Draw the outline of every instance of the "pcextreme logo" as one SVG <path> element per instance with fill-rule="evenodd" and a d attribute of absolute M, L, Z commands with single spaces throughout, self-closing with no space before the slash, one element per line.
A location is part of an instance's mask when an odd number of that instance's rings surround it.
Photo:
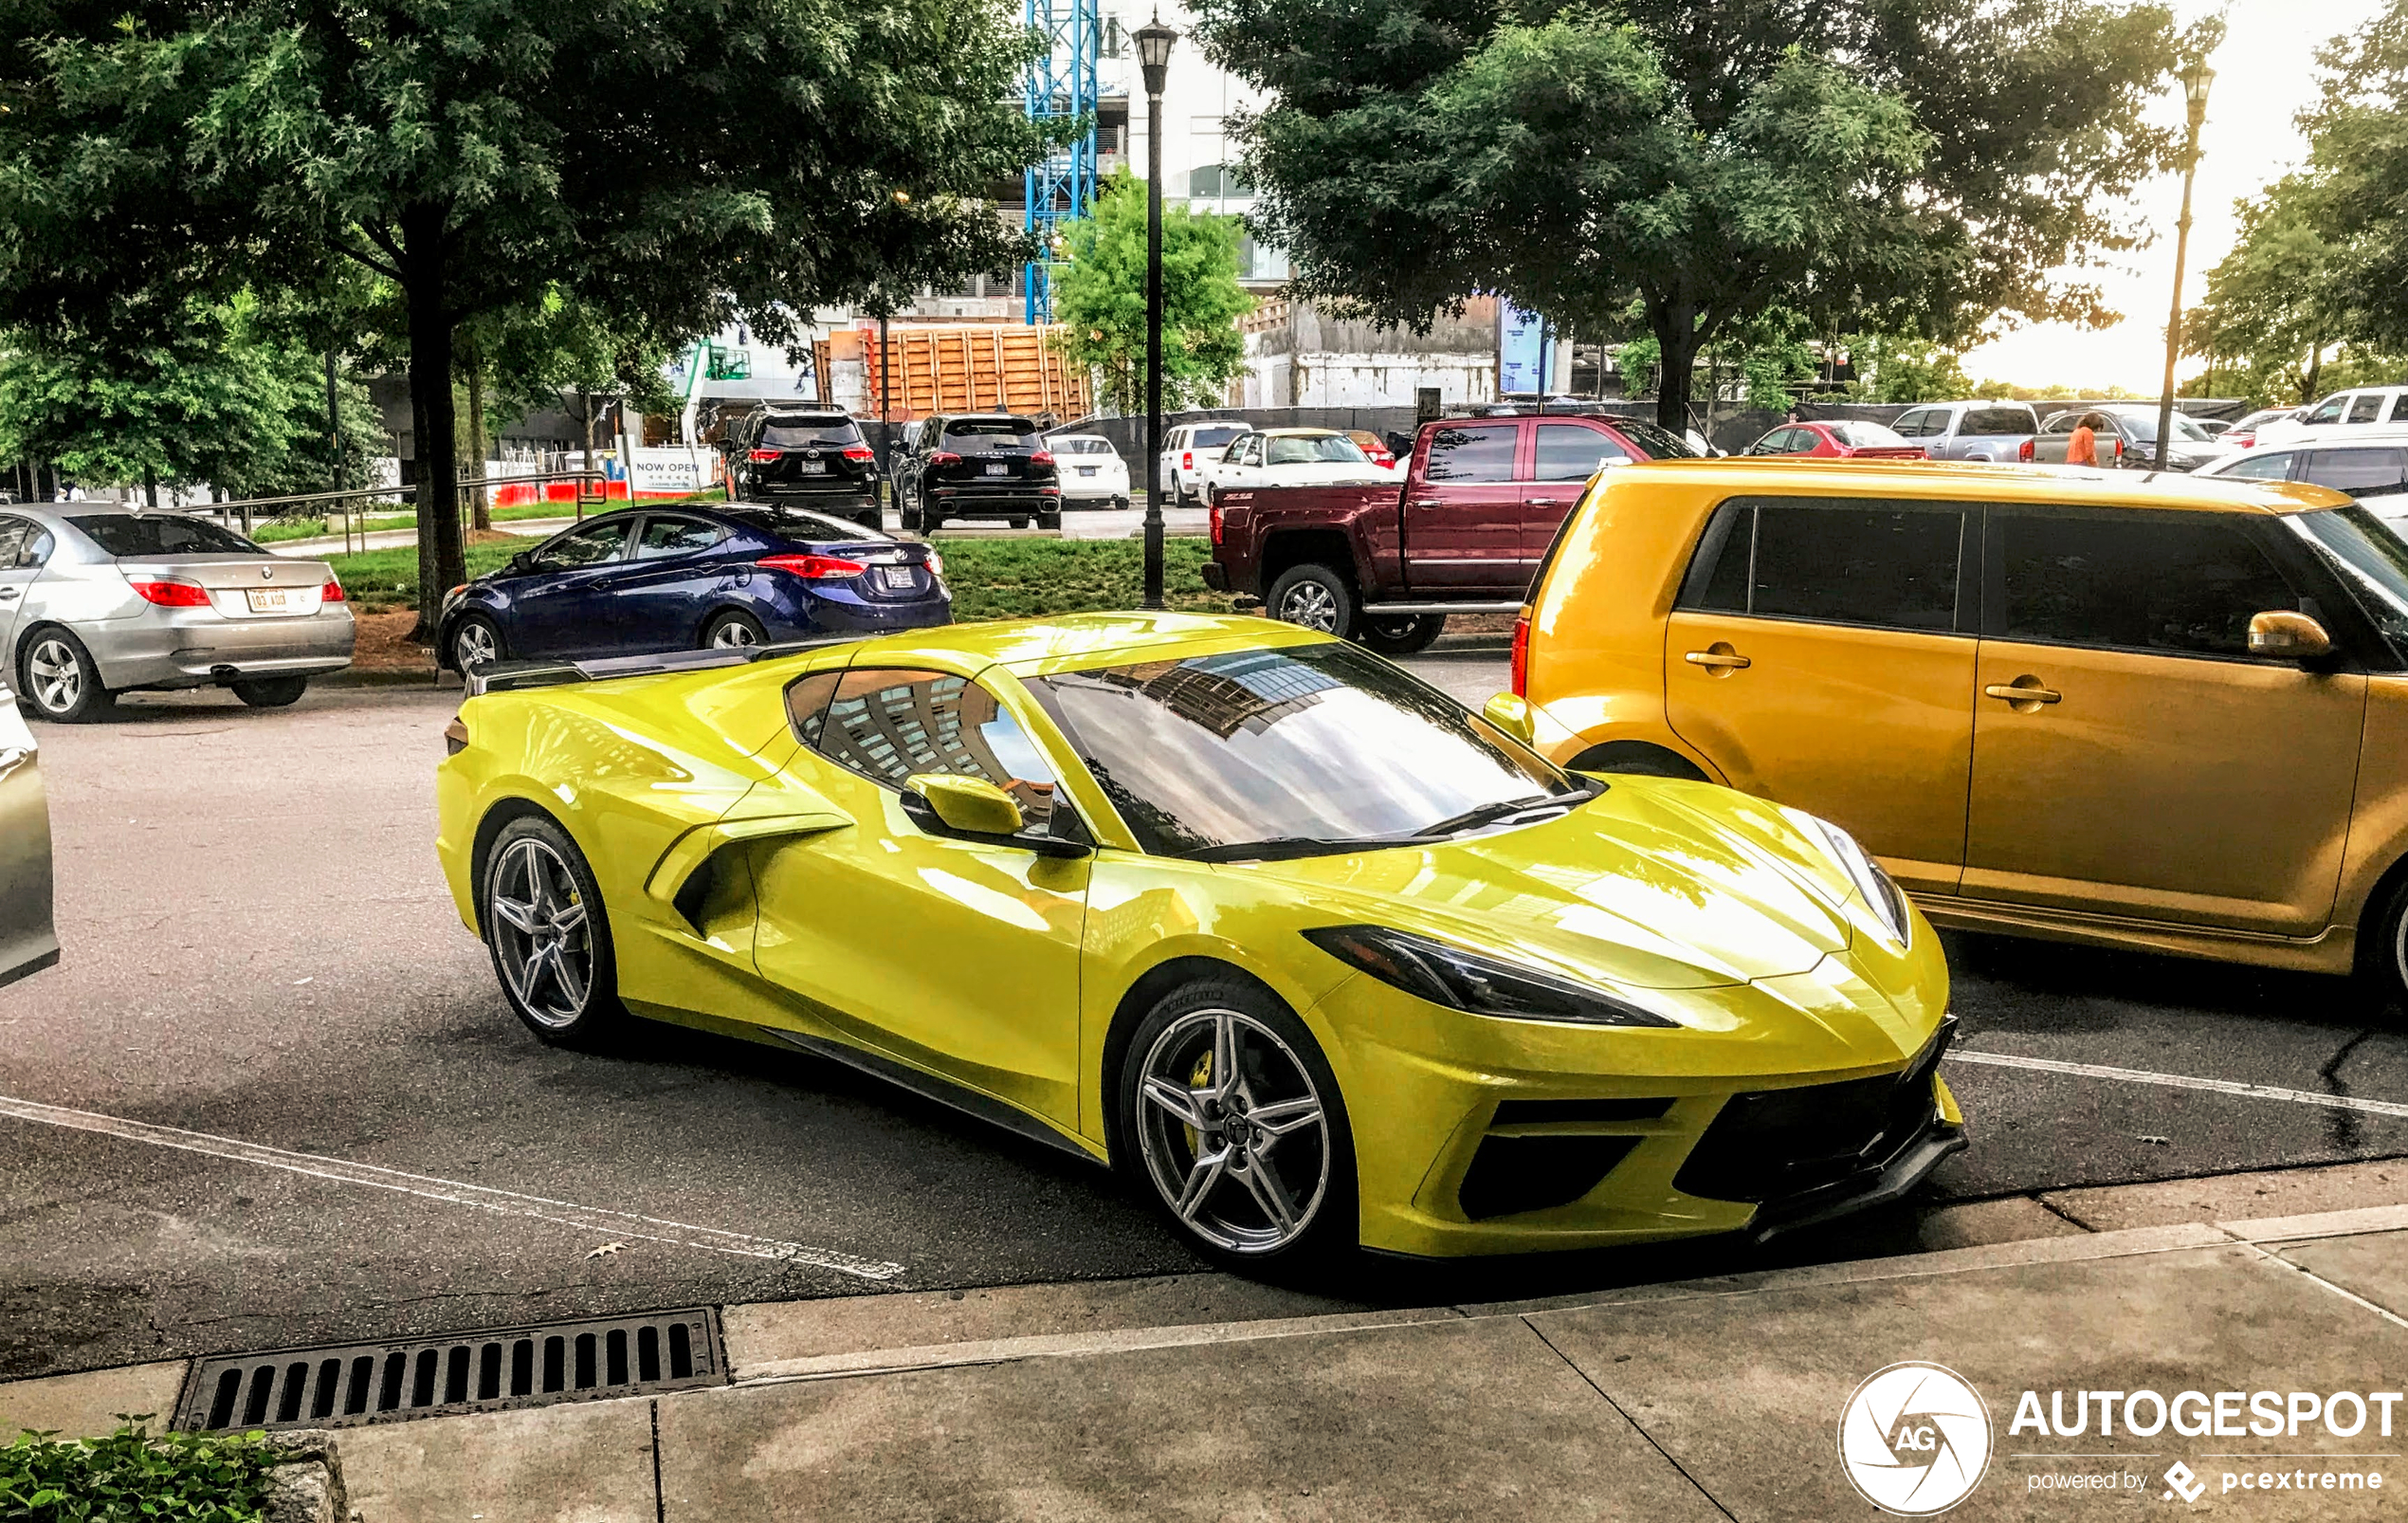
<path fill-rule="evenodd" d="M 1994 1439 L 1986 1404 L 1967 1381 L 1943 1366 L 1906 1361 L 1877 1371 L 1858 1386 L 1845 1406 L 1838 1430 L 1839 1453 L 1849 1478 L 1861 1495 L 1881 1510 L 1900 1516 L 1929 1516 L 1950 1510 L 1973 1491 L 1987 1470 Z"/>

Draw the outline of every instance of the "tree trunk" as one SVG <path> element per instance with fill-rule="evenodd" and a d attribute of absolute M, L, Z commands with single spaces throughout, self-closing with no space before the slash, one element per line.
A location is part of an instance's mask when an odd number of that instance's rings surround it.
<path fill-rule="evenodd" d="M 146 464 L 143 470 L 143 484 L 147 506 L 153 510 L 160 506 L 158 486 L 155 468 Z"/>
<path fill-rule="evenodd" d="M 410 385 L 419 479 L 416 485 L 419 615 L 410 637 L 416 644 L 433 644 L 443 594 L 466 579 L 458 487 L 456 450 L 457 417 L 453 395 L 453 330 L 444 275 L 441 210 L 413 208 L 403 219 L 408 257 L 403 285 L 408 313 Z"/>
<path fill-rule="evenodd" d="M 485 433 L 483 360 L 481 347 L 472 344 L 467 352 L 468 435 L 476 484 L 471 490 L 471 507 L 474 528 L 489 532 L 493 528 L 489 492 L 485 482 L 488 443 Z"/>
<path fill-rule="evenodd" d="M 1657 424 L 1677 436 L 1684 436 L 1690 426 L 1689 410 L 1695 360 L 1703 344 L 1695 309 L 1687 303 L 1668 302 L 1661 305 L 1650 304 L 1650 318 L 1661 350 L 1661 375 L 1658 387 Z"/>

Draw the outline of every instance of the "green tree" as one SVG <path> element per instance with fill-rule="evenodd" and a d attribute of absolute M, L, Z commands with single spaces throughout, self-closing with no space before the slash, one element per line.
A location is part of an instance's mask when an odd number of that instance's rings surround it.
<path fill-rule="evenodd" d="M 2186 348 L 2239 364 L 2251 375 L 2251 395 L 2291 406 L 2313 400 L 2322 392 L 2322 374 L 2332 348 L 2350 336 L 2355 291 L 2350 250 L 2327 231 L 2337 224 L 2328 183 L 2294 174 L 2238 204 L 2239 236 L 2232 251 L 2206 273 L 2204 298 L 2184 321 Z"/>
<path fill-rule="evenodd" d="M 1602 331 L 1635 295 L 1660 349 L 1659 421 L 1685 427 L 1693 358 L 1726 329 L 1779 303 L 1825 328 L 1840 320 L 1957 340 L 2002 308 L 2037 317 L 2102 318 L 2097 290 L 2051 274 L 2086 252 L 2131 247 L 2140 234 L 2103 209 L 2171 160 L 2175 136 L 2145 121 L 2143 108 L 2182 52 L 2166 8 L 2076 0 L 1197 0 L 1206 51 L 1271 97 L 1266 109 L 1239 123 L 1266 231 L 1289 248 L 1298 295 L 1355 300 L 1384 319 L 1420 327 L 1476 289 L 1497 290 L 1577 331 Z"/>
<path fill-rule="evenodd" d="M 1950 399 L 1976 394 L 1961 364 L 1960 355 L 1934 342 L 1913 336 L 1862 334 L 1846 336 L 1841 341 L 1861 379 L 1854 384 L 1854 394 L 1865 400 L 1882 403 L 1902 403 Z M 1998 395 L 1990 390 L 1977 395 Z"/>
<path fill-rule="evenodd" d="M 1055 309 L 1061 328 L 1056 342 L 1069 364 L 1093 369 L 1102 378 L 1102 401 L 1123 413 L 1141 411 L 1147 403 L 1143 393 L 1146 340 L 1147 196 L 1146 184 L 1123 168 L 1104 184 L 1090 213 L 1063 228 L 1067 263 L 1056 266 Z M 1244 371 L 1242 338 L 1235 324 L 1254 304 L 1237 282 L 1238 249 L 1246 229 L 1241 218 L 1193 210 L 1180 203 L 1164 207 L 1162 232 L 1163 327 L 1162 384 L 1165 409 L 1215 405 L 1222 400 L 1226 385 Z"/>
<path fill-rule="evenodd" d="M 773 342 L 797 337 L 797 312 L 857 296 L 882 281 L 910 284 L 1013 262 L 1022 245 L 982 197 L 1043 150 L 1042 135 L 1012 105 L 1019 70 L 1034 46 L 1002 0 L 43 0 L 0 9 L 0 324 L 141 342 L 183 299 L 254 284 L 328 300 L 359 268 L 391 284 L 387 338 L 407 345 L 420 463 L 422 609 L 462 574 L 452 383 L 454 331 L 479 315 L 530 306 L 563 286 L 612 325 L 666 347 L 740 317 Z"/>

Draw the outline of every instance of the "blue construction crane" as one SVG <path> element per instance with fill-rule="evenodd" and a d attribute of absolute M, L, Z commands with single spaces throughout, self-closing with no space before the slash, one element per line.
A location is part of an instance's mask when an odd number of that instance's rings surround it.
<path fill-rule="evenodd" d="M 1026 321 L 1032 325 L 1051 321 L 1050 254 L 1059 222 L 1084 215 L 1092 205 L 1097 186 L 1097 136 L 1094 119 L 1099 101 L 1099 62 L 1103 37 L 1097 0 L 1026 0 L 1026 24 L 1048 43 L 1048 52 L 1031 64 L 1025 89 L 1026 112 L 1031 119 L 1085 119 L 1087 124 L 1081 136 L 1025 172 L 1025 227 L 1037 240 L 1041 257 L 1026 266 L 1024 282 Z"/>

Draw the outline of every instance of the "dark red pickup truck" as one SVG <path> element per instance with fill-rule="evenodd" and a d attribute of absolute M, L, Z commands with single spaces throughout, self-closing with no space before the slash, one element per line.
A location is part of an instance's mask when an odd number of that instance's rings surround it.
<path fill-rule="evenodd" d="M 1420 428 L 1403 486 L 1231 488 L 1217 493 L 1212 511 L 1213 561 L 1203 569 L 1208 585 L 1262 601 L 1268 615 L 1359 640 L 1385 654 L 1420 651 L 1438 637 L 1450 614 L 1514 613 L 1561 521 L 1599 468 L 1694 453 L 1684 441 L 1651 424 L 1597 415 L 1550 415 L 1443 418 Z"/>

